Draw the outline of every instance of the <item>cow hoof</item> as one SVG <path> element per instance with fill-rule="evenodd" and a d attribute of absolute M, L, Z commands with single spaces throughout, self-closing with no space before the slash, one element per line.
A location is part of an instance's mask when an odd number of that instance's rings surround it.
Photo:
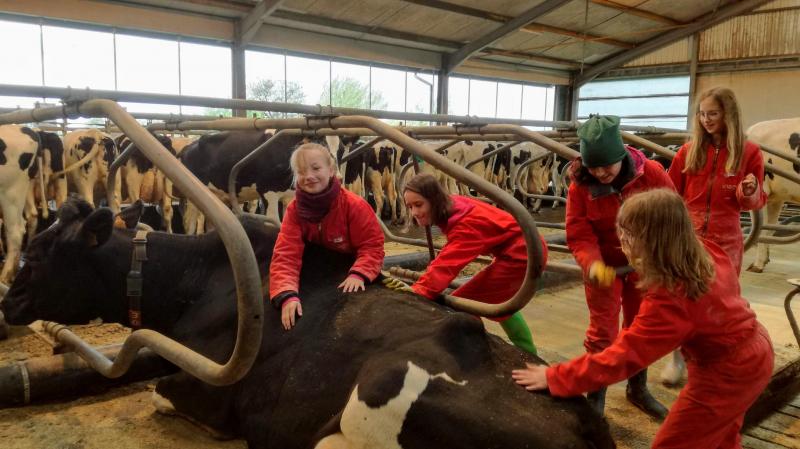
<path fill-rule="evenodd" d="M 175 408 L 171 401 L 155 391 L 153 392 L 152 401 L 154 406 L 159 413 L 167 415 L 176 415 L 177 413 Z"/>
<path fill-rule="evenodd" d="M 746 270 L 746 271 L 756 273 L 762 273 L 763 271 L 763 267 L 758 267 L 753 264 L 751 264 Z"/>

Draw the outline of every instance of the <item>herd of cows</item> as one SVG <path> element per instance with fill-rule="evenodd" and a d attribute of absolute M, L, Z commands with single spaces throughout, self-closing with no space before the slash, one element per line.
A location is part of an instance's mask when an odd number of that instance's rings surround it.
<path fill-rule="evenodd" d="M 352 263 L 351 257 L 310 245 L 304 256 L 300 283 L 305 315 L 291 332 L 282 330 L 279 311 L 266 307 L 261 348 L 255 364 L 243 380 L 225 388 L 208 385 L 182 372 L 160 379 L 154 395 L 157 409 L 186 416 L 219 436 L 245 438 L 251 448 L 416 448 L 439 447 L 488 448 L 614 448 L 607 424 L 581 399 L 561 400 L 542 393 L 531 394 L 513 383 L 509 373 L 526 362 L 545 363 L 486 333 L 480 320 L 404 293 L 369 285 L 366 292 L 346 296 L 335 288 Z M 26 324 L 38 318 L 79 325 L 95 318 L 127 324 L 126 277 L 130 269 L 134 230 L 117 227 L 110 209 L 95 207 L 106 187 L 109 165 L 127 145 L 123 137 L 115 139 L 96 130 L 74 131 L 63 137 L 18 126 L 0 125 L 0 195 L 6 239 L 6 261 L 0 281 L 14 280 L 0 307 L 10 324 Z M 149 234 L 141 300 L 142 324 L 220 362 L 227 360 L 236 337 L 235 283 L 220 236 L 213 230 L 203 233 L 203 216 L 188 205 L 183 219 L 185 231 L 202 234 L 191 238 L 158 231 Z M 163 145 L 225 202 L 230 167 L 272 135 L 261 131 L 240 131 L 204 135 L 199 140 L 159 137 Z M 396 200 L 410 154 L 384 141 L 339 167 L 346 187 L 371 198 L 379 214 L 387 202 L 393 221 L 404 221 L 404 209 Z M 302 138 L 282 135 L 236 178 L 239 201 L 263 200 L 277 218 L 280 203 L 292 198 L 289 155 Z M 545 193 L 558 164 L 555 158 L 533 144 L 521 144 L 469 169 L 514 192 L 517 177 L 529 193 Z M 113 197 L 124 203 L 139 199 L 161 205 L 165 230 L 170 230 L 172 204 L 183 196 L 148 161 L 134 153 L 122 167 Z M 755 140 L 800 156 L 800 119 L 756 124 L 748 133 Z M 248 215 L 240 217 L 258 261 L 269 261 L 278 229 Z M 800 187 L 773 175 L 766 179 L 769 215 L 785 201 L 800 202 Z M 461 142 L 442 151 L 451 160 L 464 166 L 497 147 L 491 142 Z M 29 241 L 22 269 L 13 277 L 25 232 L 35 232 L 37 219 L 50 212 L 40 206 L 49 201 L 59 205 L 58 220 Z M 331 153 L 340 159 L 360 144 L 350 139 L 325 139 Z M 439 179 L 452 192 L 471 193 L 464 187 L 443 176 Z M 772 157 L 772 164 L 800 172 L 800 166 Z M 537 160 L 521 174 L 518 167 L 532 158 Z M 259 264 L 266 283 L 269 266 Z M 441 175 L 423 162 L 419 168 Z"/>

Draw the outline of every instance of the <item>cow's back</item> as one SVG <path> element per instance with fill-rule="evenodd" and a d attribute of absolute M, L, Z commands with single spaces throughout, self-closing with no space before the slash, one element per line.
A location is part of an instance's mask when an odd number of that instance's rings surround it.
<path fill-rule="evenodd" d="M 762 144 L 783 152 L 790 156 L 800 157 L 800 118 L 790 118 L 756 123 L 747 130 L 747 138 L 757 144 Z M 778 176 L 767 174 L 764 181 L 764 189 L 773 200 L 779 198 L 789 202 L 800 203 L 800 186 L 793 182 Z M 767 153 L 763 153 L 765 161 L 785 170 L 800 174 L 800 166 L 784 159 Z"/>

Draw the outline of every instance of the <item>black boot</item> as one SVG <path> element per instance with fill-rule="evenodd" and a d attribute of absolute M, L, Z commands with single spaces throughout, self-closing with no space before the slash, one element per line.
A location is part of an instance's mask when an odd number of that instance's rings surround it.
<path fill-rule="evenodd" d="M 629 379 L 626 390 L 626 398 L 634 405 L 639 408 L 652 417 L 662 420 L 666 417 L 668 410 L 657 400 L 652 396 L 647 387 L 647 369 L 644 369 Z"/>
<path fill-rule="evenodd" d="M 586 397 L 590 405 L 601 417 L 604 416 L 604 408 L 606 393 L 606 387 L 604 387 L 599 390 L 595 392 L 588 393 Z"/>

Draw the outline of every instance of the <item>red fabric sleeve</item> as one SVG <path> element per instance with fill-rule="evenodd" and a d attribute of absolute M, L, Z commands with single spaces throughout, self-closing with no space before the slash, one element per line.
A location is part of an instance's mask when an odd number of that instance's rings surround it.
<path fill-rule="evenodd" d="M 382 267 L 384 258 L 384 235 L 375 213 L 367 202 L 361 198 L 354 195 L 349 205 L 348 216 L 350 239 L 356 251 L 356 260 L 350 271 L 359 273 L 373 282 L 378 275 Z"/>
<path fill-rule="evenodd" d="M 672 162 L 669 170 L 668 171 L 668 175 L 672 182 L 677 193 L 683 196 L 685 189 L 685 179 L 683 171 L 685 166 L 685 157 L 688 150 L 687 143 L 680 148 Z"/>
<path fill-rule="evenodd" d="M 463 268 L 481 254 L 485 248 L 485 244 L 479 236 L 472 232 L 466 232 L 462 230 L 456 230 L 448 235 L 448 241 L 421 277 L 412 287 L 414 292 L 429 299 L 433 299 L 448 287 L 450 283 L 460 272 Z"/>
<path fill-rule="evenodd" d="M 643 299 L 641 307 L 631 326 L 621 332 L 612 345 L 599 353 L 584 355 L 565 363 L 556 365 L 548 369 L 546 373 L 549 389 L 552 395 L 560 397 L 567 397 L 597 390 L 628 378 L 678 347 L 692 335 L 693 325 L 683 303 L 687 299 L 649 293 Z"/>
<path fill-rule="evenodd" d="M 585 189 L 581 189 L 575 181 L 569 187 L 566 210 L 566 237 L 568 246 L 576 260 L 586 274 L 594 261 L 602 260 L 598 239 L 588 219 L 586 207 L 587 197 L 588 193 Z"/>
<path fill-rule="evenodd" d="M 667 188 L 674 191 L 676 190 L 674 183 L 670 176 L 663 168 L 660 164 L 654 161 L 646 161 L 646 168 L 648 171 L 648 176 L 647 180 L 648 184 L 648 189 Z"/>
<path fill-rule="evenodd" d="M 745 142 L 745 159 L 743 160 L 744 170 L 744 175 L 752 173 L 755 177 L 757 182 L 756 191 L 751 195 L 746 197 L 743 193 L 741 183 L 737 186 L 736 195 L 737 200 L 742 210 L 756 210 L 761 208 L 766 204 L 767 196 L 763 189 L 764 173 L 764 163 L 763 156 L 759 147 L 749 142 Z"/>
<path fill-rule="evenodd" d="M 283 292 L 288 291 L 299 292 L 299 276 L 302 265 L 302 259 L 305 245 L 302 234 L 302 229 L 297 216 L 294 200 L 287 208 L 277 239 L 270 264 L 269 282 L 270 286 L 270 299 Z"/>

